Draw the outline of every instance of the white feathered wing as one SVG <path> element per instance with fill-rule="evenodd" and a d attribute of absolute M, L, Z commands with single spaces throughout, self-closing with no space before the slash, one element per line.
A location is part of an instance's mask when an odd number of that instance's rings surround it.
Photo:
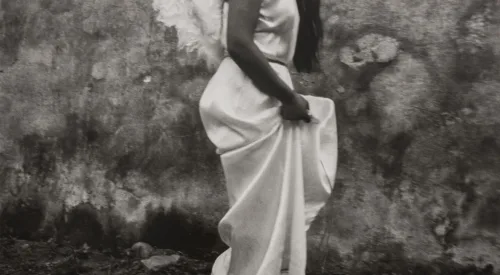
<path fill-rule="evenodd" d="M 184 50 L 188 53 L 196 53 L 197 57 L 203 59 L 206 63 L 209 69 L 215 69 L 220 63 L 224 54 L 224 48 L 221 41 L 223 16 L 223 8 L 224 0 L 153 0 L 153 8 L 157 13 L 157 20 L 169 27 L 175 27 L 177 32 L 178 40 L 178 50 Z"/>

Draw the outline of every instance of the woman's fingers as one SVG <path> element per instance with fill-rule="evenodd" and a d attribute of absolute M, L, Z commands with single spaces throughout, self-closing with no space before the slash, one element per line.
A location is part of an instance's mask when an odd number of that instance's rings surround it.
<path fill-rule="evenodd" d="M 297 94 L 296 100 L 290 104 L 282 105 L 280 109 L 280 114 L 283 118 L 287 120 L 298 121 L 304 121 L 308 123 L 312 121 L 312 115 L 309 109 L 309 103 L 301 94 Z"/>
<path fill-rule="evenodd" d="M 286 120 L 298 121 L 302 120 L 308 123 L 311 122 L 312 116 L 309 112 L 303 112 L 303 110 L 299 110 L 297 109 L 293 110 L 287 109 L 282 107 L 280 110 L 280 115 Z"/>

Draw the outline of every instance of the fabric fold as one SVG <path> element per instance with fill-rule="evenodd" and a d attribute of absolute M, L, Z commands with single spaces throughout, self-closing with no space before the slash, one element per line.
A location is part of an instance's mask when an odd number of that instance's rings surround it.
<path fill-rule="evenodd" d="M 313 114 L 320 123 L 295 122 L 283 120 L 279 114 L 279 102 L 274 101 L 257 89 L 250 80 L 244 77 L 234 62 L 229 58 L 224 61 L 207 87 L 200 102 L 200 112 L 205 129 L 210 139 L 218 149 L 223 167 L 230 204 L 230 208 L 219 224 L 219 233 L 222 239 L 230 248 L 218 257 L 212 269 L 212 275 L 276 275 L 285 270 L 289 275 L 304 275 L 306 267 L 306 231 L 330 195 L 334 182 L 337 160 L 337 134 L 334 104 L 330 99 L 311 96 L 306 96 Z M 270 64 L 290 87 L 292 83 L 287 68 L 277 64 Z"/>

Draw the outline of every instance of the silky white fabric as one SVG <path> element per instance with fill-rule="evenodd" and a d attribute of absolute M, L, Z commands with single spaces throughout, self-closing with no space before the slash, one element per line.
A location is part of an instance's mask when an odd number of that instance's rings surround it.
<path fill-rule="evenodd" d="M 319 210 L 323 207 L 333 188 L 337 162 L 337 129 L 333 100 L 306 95 L 312 113 L 320 123 L 295 122 L 283 120 L 279 114 L 280 102 L 258 90 L 231 58 L 225 58 L 208 85 L 200 101 L 200 114 L 209 139 L 214 143 L 220 156 L 225 176 L 230 205 L 230 209 L 220 222 L 219 231 L 221 238 L 230 248 L 218 257 L 212 269 L 212 275 L 277 275 L 281 274 L 304 275 L 306 267 L 306 232 Z M 262 21 L 266 19 L 270 38 L 265 38 L 264 28 L 260 29 L 259 45 L 270 43 L 264 47 L 270 57 L 272 48 L 276 46 L 276 59 L 283 59 L 289 63 L 293 55 L 295 39 L 285 37 L 296 36 L 296 18 L 291 25 L 289 19 L 297 16 L 295 0 L 264 0 L 261 13 Z M 274 63 L 269 63 L 284 82 L 292 87 L 291 77 L 287 67 Z M 284 46 L 273 42 L 283 41 L 293 44 Z M 280 26 L 275 33 L 273 26 Z M 278 21 L 287 25 L 286 29 Z"/>

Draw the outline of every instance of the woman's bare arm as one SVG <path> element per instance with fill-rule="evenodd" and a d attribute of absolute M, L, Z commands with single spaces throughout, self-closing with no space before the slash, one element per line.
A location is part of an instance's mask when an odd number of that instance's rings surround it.
<path fill-rule="evenodd" d="M 284 103 L 290 103 L 297 99 L 297 95 L 277 74 L 269 64 L 267 59 L 254 42 L 254 32 L 258 21 L 259 11 L 263 0 L 229 0 L 227 39 L 228 53 L 235 62 L 252 81 L 257 88 L 264 93 L 274 97 Z"/>

